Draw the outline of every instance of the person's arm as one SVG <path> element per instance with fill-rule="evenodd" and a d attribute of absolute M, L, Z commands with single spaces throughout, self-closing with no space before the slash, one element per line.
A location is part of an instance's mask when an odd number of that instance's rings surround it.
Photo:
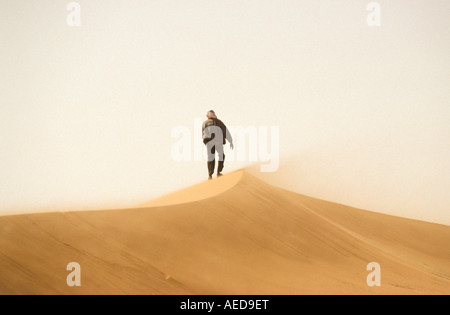
<path fill-rule="evenodd" d="M 224 127 L 225 131 L 225 136 L 226 140 L 230 143 L 230 148 L 233 149 L 234 147 L 233 140 L 230 132 L 229 131 L 229 130 L 224 123 L 222 123 Z"/>
<path fill-rule="evenodd" d="M 205 121 L 204 123 L 203 121 L 202 128 L 202 140 L 205 145 L 206 145 L 207 142 L 209 142 L 210 138 L 205 134 L 206 124 L 207 121 Z"/>
<path fill-rule="evenodd" d="M 231 134 L 228 129 L 227 127 L 226 130 L 226 138 L 230 144 L 232 147 L 233 145 L 233 140 Z"/>

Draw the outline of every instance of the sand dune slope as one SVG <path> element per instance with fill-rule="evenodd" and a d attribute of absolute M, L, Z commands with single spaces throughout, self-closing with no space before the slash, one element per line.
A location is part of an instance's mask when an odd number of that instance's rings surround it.
<path fill-rule="evenodd" d="M 269 185 L 240 170 L 213 181 L 200 184 L 165 199 L 163 203 L 175 203 L 170 205 L 131 209 L 61 213 L 35 214 L 0 217 L 0 294 L 133 294 L 407 294 L 450 294 L 450 227 L 374 213 L 319 200 L 287 191 Z M 73 260 L 81 265 L 82 287 L 67 287 L 66 282 L 66 265 Z M 367 272 L 366 267 L 369 262 L 378 262 L 381 267 L 381 287 L 369 287 L 366 283 Z M 208 198 L 205 192 L 210 184 L 222 187 L 220 193 Z"/>

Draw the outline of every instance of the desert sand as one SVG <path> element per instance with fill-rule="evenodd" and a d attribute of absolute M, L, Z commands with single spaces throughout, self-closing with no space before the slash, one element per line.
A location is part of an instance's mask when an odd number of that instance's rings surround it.
<path fill-rule="evenodd" d="M 241 169 L 212 181 L 207 181 L 131 209 L 24 214 L 0 217 L 0 294 L 285 294 L 450 294 L 450 226 L 442 225 L 381 214 L 320 200 L 272 186 Z M 69 262 L 78 262 L 81 267 L 81 287 L 69 287 L 66 283 L 67 272 L 66 267 Z M 381 286 L 369 287 L 366 282 L 367 274 L 366 265 L 371 262 L 379 262 L 381 269 Z"/>

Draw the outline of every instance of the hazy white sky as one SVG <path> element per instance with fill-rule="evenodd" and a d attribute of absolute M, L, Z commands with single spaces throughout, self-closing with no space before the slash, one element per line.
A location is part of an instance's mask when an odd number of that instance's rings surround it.
<path fill-rule="evenodd" d="M 69 27 L 66 22 L 68 1 L 38 0 L 0 0 L 0 69 L 0 213 L 129 207 L 170 191 L 204 180 L 206 175 L 206 162 L 175 162 L 171 157 L 171 130 L 180 124 L 193 128 L 194 119 L 212 108 L 229 125 L 280 126 L 281 168 L 277 178 L 293 175 L 283 185 L 305 194 L 372 210 L 450 224 L 450 66 L 449 1 L 378 1 L 381 7 L 381 27 L 369 27 L 366 22 L 368 1 L 284 0 L 205 0 L 77 1 L 81 8 L 81 27 Z M 225 171 L 242 167 L 244 163 L 228 162 Z"/>

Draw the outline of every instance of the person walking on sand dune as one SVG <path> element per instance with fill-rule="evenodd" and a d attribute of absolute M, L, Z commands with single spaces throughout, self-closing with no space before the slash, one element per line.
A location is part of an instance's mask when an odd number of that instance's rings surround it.
<path fill-rule="evenodd" d="M 225 156 L 223 146 L 225 144 L 227 139 L 230 144 L 230 148 L 234 149 L 233 140 L 229 131 L 226 126 L 222 121 L 218 119 L 214 111 L 210 109 L 206 114 L 207 120 L 203 122 L 202 128 L 203 142 L 206 146 L 207 150 L 208 161 L 207 164 L 209 177 L 207 178 L 211 180 L 214 173 L 215 165 L 215 153 L 217 152 L 219 158 L 217 172 L 217 177 L 222 176 L 222 172 L 224 165 Z"/>

